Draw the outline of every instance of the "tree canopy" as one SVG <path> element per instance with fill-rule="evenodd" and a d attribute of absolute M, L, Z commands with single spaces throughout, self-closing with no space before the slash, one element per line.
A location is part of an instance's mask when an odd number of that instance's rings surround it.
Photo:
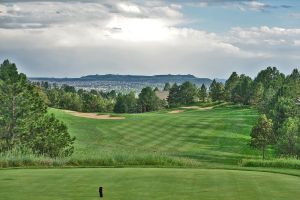
<path fill-rule="evenodd" d="M 169 91 L 168 102 L 170 106 L 185 105 L 195 102 L 197 102 L 199 98 L 199 93 L 198 89 L 195 85 L 190 82 L 184 82 L 184 83 L 178 86 L 176 83 L 171 87 Z"/>
<path fill-rule="evenodd" d="M 139 95 L 138 104 L 138 110 L 141 112 L 146 112 L 158 110 L 160 107 L 160 100 L 152 89 L 151 87 L 144 87 Z"/>
<path fill-rule="evenodd" d="M 251 134 L 250 133 L 251 139 L 251 146 L 255 148 L 261 149 L 263 160 L 265 157 L 265 151 L 268 145 L 271 144 L 272 140 L 273 133 L 272 129 L 273 123 L 272 125 L 272 120 L 268 119 L 264 113 L 263 115 L 261 115 L 256 124 L 253 128 Z"/>
<path fill-rule="evenodd" d="M 68 156 L 72 154 L 73 150 L 73 146 L 72 146 L 74 139 L 69 134 L 65 125 L 57 120 L 52 116 L 47 116 L 47 107 L 42 96 L 40 96 L 39 89 L 28 81 L 26 75 L 21 73 L 18 73 L 16 65 L 6 60 L 0 65 L 0 126 L 0 147 L 2 151 L 7 151 L 16 148 L 27 148 L 38 154 L 42 154 L 54 157 L 62 155 Z M 49 140 L 51 138 L 51 143 L 53 147 L 49 149 Z M 51 127 L 47 122 L 51 121 Z"/>

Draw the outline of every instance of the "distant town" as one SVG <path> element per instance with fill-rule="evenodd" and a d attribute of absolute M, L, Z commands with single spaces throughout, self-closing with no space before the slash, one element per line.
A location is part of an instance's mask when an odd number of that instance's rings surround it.
<path fill-rule="evenodd" d="M 73 86 L 77 89 L 93 90 L 91 89 L 107 92 L 113 90 L 117 92 L 127 93 L 131 91 L 138 93 L 145 87 L 147 86 L 155 88 L 156 87 L 161 90 L 164 88 L 165 83 L 174 83 L 181 84 L 186 81 L 190 81 L 199 87 L 203 84 L 207 86 L 211 85 L 212 80 L 208 78 L 199 78 L 192 75 L 156 75 L 152 76 L 130 75 L 118 75 L 109 74 L 105 75 L 91 75 L 85 76 L 78 78 L 56 78 L 38 77 L 34 77 L 30 78 L 31 81 L 36 82 L 46 82 L 46 81 L 50 84 L 54 84 L 58 86 L 61 86 L 65 84 Z M 225 82 L 225 79 L 215 79 L 219 82 Z"/>

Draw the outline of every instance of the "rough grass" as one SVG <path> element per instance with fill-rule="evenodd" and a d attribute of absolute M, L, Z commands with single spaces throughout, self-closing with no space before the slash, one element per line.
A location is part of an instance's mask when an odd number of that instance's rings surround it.
<path fill-rule="evenodd" d="M 140 167 L 146 166 L 167 167 L 186 167 L 193 168 L 202 166 L 201 162 L 196 161 L 188 158 L 184 158 L 174 157 L 159 153 L 133 152 L 99 152 L 96 156 L 82 157 L 58 158 L 52 158 L 41 156 L 37 156 L 30 154 L 8 155 L 10 154 L 0 154 L 0 168 L 17 167 L 31 167 L 29 168 L 35 167 L 39 168 L 44 167 L 48 168 L 49 167 L 94 167 L 98 166 L 115 167 L 133 166 Z"/>
<path fill-rule="evenodd" d="M 300 178 L 295 176 L 262 172 L 231 170 L 181 169 L 130 169 L 126 168 L 118 169 L 87 169 L 30 169 L 8 170 L 0 170 L 0 199 L 11 200 L 94 200 L 99 199 L 98 188 L 101 185 L 104 189 L 104 199 L 117 200 L 141 199 L 146 200 L 154 199 L 159 200 L 165 200 L 169 199 L 176 200 L 193 200 L 197 199 L 206 200 L 252 200 L 256 199 L 271 200 L 298 200 L 300 195 Z"/>
<path fill-rule="evenodd" d="M 279 158 L 277 159 L 264 160 L 258 159 L 242 159 L 240 163 L 240 166 L 247 167 L 260 167 L 277 168 L 285 168 L 296 169 L 300 169 L 300 160 L 296 159 L 288 158 Z"/>

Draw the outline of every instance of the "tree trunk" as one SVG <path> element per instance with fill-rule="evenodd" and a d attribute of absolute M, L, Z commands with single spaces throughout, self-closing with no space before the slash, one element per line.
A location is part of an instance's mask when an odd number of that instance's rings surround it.
<path fill-rule="evenodd" d="M 265 147 L 263 147 L 262 150 L 262 157 L 264 161 L 265 158 Z"/>

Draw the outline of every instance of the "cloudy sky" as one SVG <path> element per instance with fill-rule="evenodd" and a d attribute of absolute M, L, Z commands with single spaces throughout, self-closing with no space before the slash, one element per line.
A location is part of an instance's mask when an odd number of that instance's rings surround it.
<path fill-rule="evenodd" d="M 32 0 L 0 0 L 0 61 L 7 58 L 16 63 L 21 71 L 32 77 L 78 77 L 89 74 L 141 74 L 145 75 L 160 74 L 193 74 L 199 77 L 220 78 L 225 78 L 235 71 L 253 76 L 260 70 L 268 66 L 275 66 L 286 73 L 290 73 L 293 68 L 300 68 L 300 1 L 296 0 L 243 1 L 233 0 L 222 1 L 218 0 L 180 0 L 168 1 L 152 0 L 148 1 L 94 0 L 81 1 L 71 0 L 50 0 L 46 1 Z"/>

